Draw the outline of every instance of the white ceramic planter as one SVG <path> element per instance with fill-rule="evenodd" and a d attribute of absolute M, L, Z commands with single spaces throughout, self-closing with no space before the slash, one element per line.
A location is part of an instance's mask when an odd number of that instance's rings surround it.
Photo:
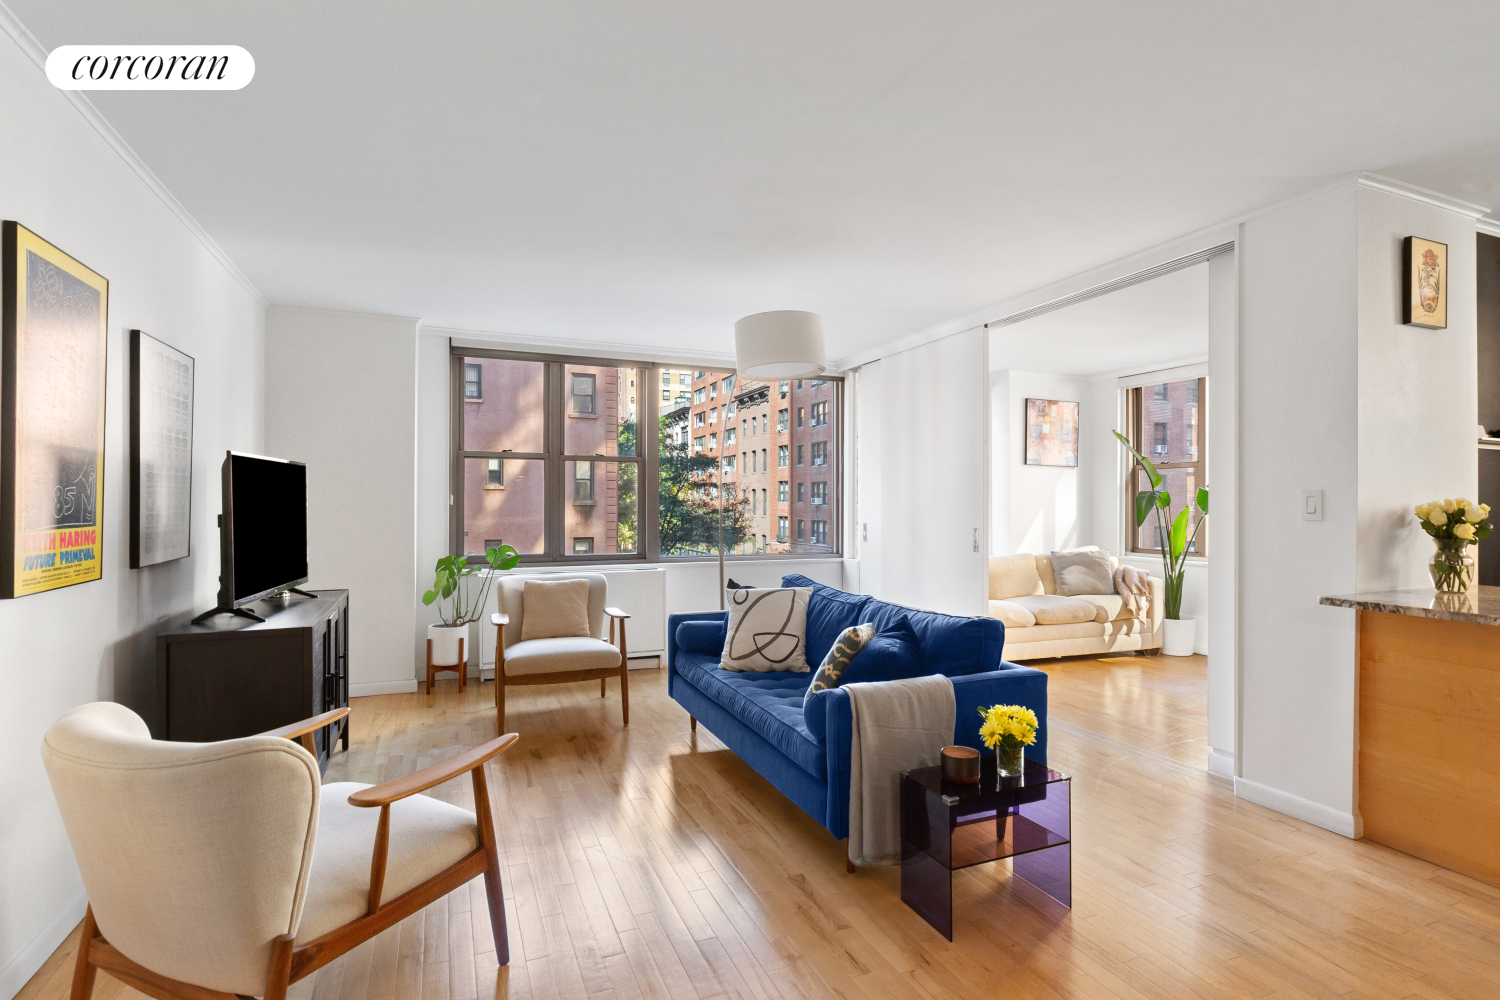
<path fill-rule="evenodd" d="M 1164 632 L 1162 647 L 1162 654 L 1176 656 L 1188 656 L 1193 654 L 1196 634 L 1196 620 L 1192 618 L 1164 619 L 1162 624 Z"/>
<path fill-rule="evenodd" d="M 469 636 L 469 625 L 454 627 L 438 624 L 429 624 L 427 628 L 427 636 L 432 645 L 432 661 L 434 665 L 457 666 L 459 662 L 459 644 L 461 638 L 467 640 Z M 467 641 L 464 646 L 466 655 L 471 649 Z"/>

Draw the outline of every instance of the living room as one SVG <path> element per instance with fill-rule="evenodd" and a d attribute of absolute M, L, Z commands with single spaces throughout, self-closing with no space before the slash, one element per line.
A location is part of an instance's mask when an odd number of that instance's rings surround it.
<path fill-rule="evenodd" d="M 1500 383 L 1493 32 L 1484 9 L 1435 13 L 1445 69 L 1414 84 L 1406 7 L 1270 15 L 1229 12 L 978 10 L 465 9 L 451 21 L 413 19 L 404 7 L 345 11 L 8 3 L 0 54 L 11 140 L 0 158 L 7 235 L 4 490 L 17 489 L 17 352 L 27 248 L 100 293 L 94 368 L 51 384 L 85 395 L 97 454 L 88 522 L 47 515 L 91 553 L 70 577 L 34 584 L 13 493 L 0 506 L 18 565 L 0 610 L 12 694 L 0 709 L 10 823 L 0 824 L 0 1000 L 91 995 L 113 995 L 488 996 L 1484 996 L 1500 891 L 1491 837 L 1493 706 L 1467 701 L 1444 715 L 1408 686 L 1407 767 L 1384 771 L 1389 665 L 1482 693 L 1494 663 L 1448 633 L 1416 643 L 1387 622 L 1488 632 L 1487 545 L 1455 593 L 1437 593 L 1434 546 L 1473 522 L 1432 498 L 1487 500 Z M 193 978 L 243 942 L 193 937 L 233 908 L 209 900 L 260 890 L 253 837 L 205 838 L 180 866 L 144 860 L 212 812 L 132 793 L 123 773 L 68 786 L 54 726 L 83 709 L 104 712 L 152 761 L 273 732 L 309 792 L 294 917 L 250 982 Z M 1128 400 L 1196 385 L 1198 453 L 1162 466 L 1204 465 L 1160 510 L 1206 520 L 1201 548 L 1179 550 L 1191 656 L 1160 656 L 1158 638 L 1116 651 L 1021 656 L 1017 626 L 992 616 L 991 560 L 1095 547 L 1164 584 L 1153 510 L 1132 506 L 1156 485 L 1110 432 L 1122 429 L 1145 460 L 1173 457 Z M 998 807 L 997 859 L 953 872 L 867 850 L 859 699 L 900 695 L 916 679 L 951 689 L 944 737 L 881 775 L 976 762 Z M 174 702 L 173 643 L 244 634 L 321 600 L 337 695 L 312 731 L 293 718 L 210 737 L 169 729 L 250 704 L 270 687 Z M 141 362 L 151 338 L 192 365 L 182 554 L 152 562 L 138 554 Z M 239 45 L 256 60 L 240 90 L 78 90 L 48 79 L 60 46 Z M 305 468 L 303 489 L 262 506 L 305 519 L 304 572 L 226 599 L 220 576 L 249 561 L 254 506 L 233 506 L 231 453 Z M 588 632 L 555 635 L 613 648 L 589 668 L 519 673 L 524 588 L 583 575 Z M 805 664 L 762 701 L 742 693 L 767 677 L 728 668 L 745 588 L 804 615 Z M 1202 676 L 1196 775 L 1120 724 L 1155 680 L 1190 669 Z M 976 708 L 1016 703 L 1038 716 L 1017 791 L 982 738 Z M 1029 401 L 1077 403 L 1072 466 L 1028 462 Z M 865 627 L 894 675 L 809 686 L 847 632 Z M 471 831 L 466 849 L 429 871 L 402 820 L 413 808 Z M 348 876 L 344 951 L 307 951 L 308 932 L 339 925 L 313 889 L 334 858 Z M 1089 672 L 1145 683 L 1122 707 L 1069 684 Z M 463 594 L 476 595 L 457 660 L 431 651 Z M 1441 248 L 1440 325 L 1423 316 L 1428 245 Z M 459 581 L 447 595 L 440 561 L 509 548 Z M 195 790 L 229 810 L 253 798 L 244 776 Z M 435 896 L 407 913 L 396 902 L 419 868 Z M 940 811 L 965 800 L 946 779 L 924 800 Z M 758 656 L 788 632 L 746 628 Z M 897 830 L 896 805 L 884 801 L 868 829 Z M 1051 838 L 1030 854 L 1015 839 L 1035 826 Z"/>

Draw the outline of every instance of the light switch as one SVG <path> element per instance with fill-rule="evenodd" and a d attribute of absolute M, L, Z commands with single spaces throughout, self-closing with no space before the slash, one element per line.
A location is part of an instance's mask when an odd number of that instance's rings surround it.
<path fill-rule="evenodd" d="M 1303 490 L 1302 495 L 1302 519 L 1309 521 L 1323 521 L 1324 497 L 1323 490 Z"/>

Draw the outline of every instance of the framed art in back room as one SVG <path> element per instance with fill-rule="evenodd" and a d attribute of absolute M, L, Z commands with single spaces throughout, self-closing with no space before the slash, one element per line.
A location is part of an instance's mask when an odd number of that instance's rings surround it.
<path fill-rule="evenodd" d="M 1447 329 L 1446 312 L 1448 303 L 1447 244 L 1409 236 L 1403 240 L 1403 305 L 1402 324 L 1432 329 Z"/>
<path fill-rule="evenodd" d="M 1026 405 L 1025 465 L 1041 466 L 1076 467 L 1078 463 L 1078 430 L 1079 402 L 1027 398 Z"/>
<path fill-rule="evenodd" d="M 20 597 L 102 578 L 104 449 L 108 298 L 108 280 L 21 225 L 7 220 L 0 231 L 0 264 L 3 268 L 3 289 L 0 293 L 0 344 L 4 361 L 0 371 L 0 598 Z"/>
<path fill-rule="evenodd" d="M 193 427 L 195 359 L 140 330 L 130 330 L 130 566 L 134 569 L 183 558 L 190 554 Z"/>

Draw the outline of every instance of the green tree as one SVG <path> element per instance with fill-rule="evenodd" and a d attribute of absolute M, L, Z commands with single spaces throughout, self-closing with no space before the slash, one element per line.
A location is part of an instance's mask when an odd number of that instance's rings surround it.
<path fill-rule="evenodd" d="M 722 504 L 723 524 L 722 542 L 727 552 L 751 534 L 747 498 L 736 496 L 734 484 L 724 484 L 724 496 L 719 498 L 717 456 L 705 454 L 692 455 L 687 444 L 674 444 L 669 433 L 667 419 L 663 417 L 660 424 L 659 469 L 659 517 L 661 552 L 665 555 L 705 554 L 716 552 L 720 536 L 719 508 Z"/>
<path fill-rule="evenodd" d="M 616 500 L 617 522 L 617 551 L 622 552 L 638 552 L 639 534 L 639 488 L 638 465 L 631 463 L 620 463 L 618 470 Z M 618 456 L 636 456 L 637 428 L 634 419 L 621 422 L 617 432 Z"/>

